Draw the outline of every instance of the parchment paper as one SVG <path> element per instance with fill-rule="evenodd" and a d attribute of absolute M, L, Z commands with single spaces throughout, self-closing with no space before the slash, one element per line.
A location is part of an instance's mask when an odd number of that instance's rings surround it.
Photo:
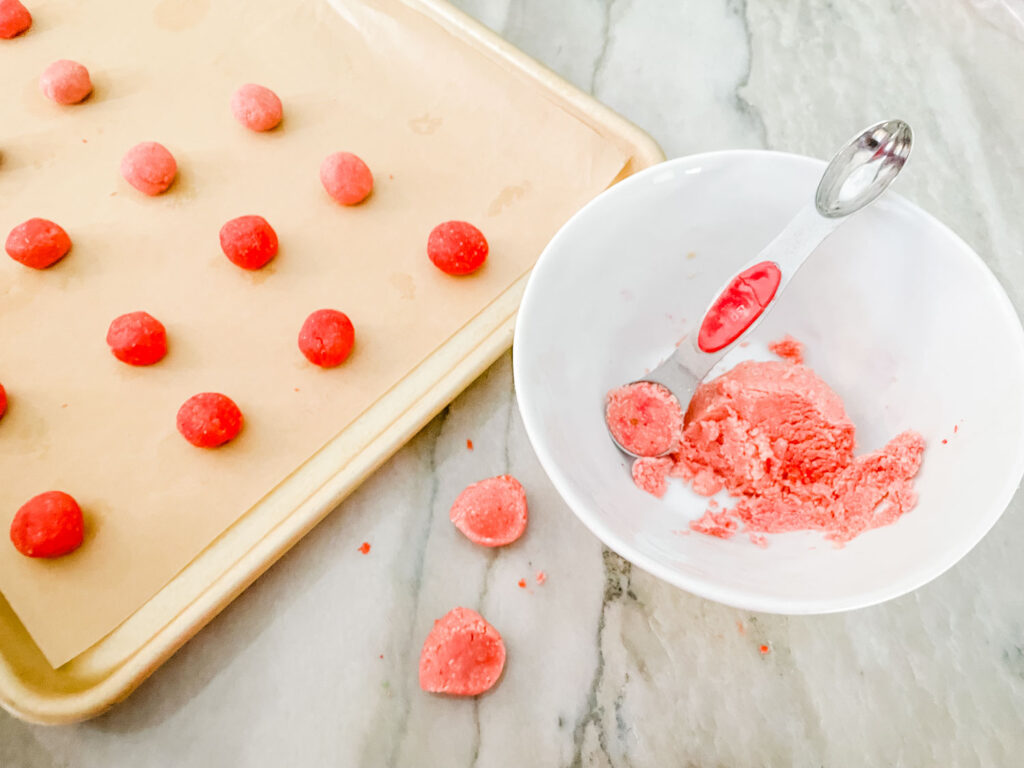
<path fill-rule="evenodd" d="M 30 35 L 0 44 L 0 233 L 35 215 L 61 222 L 75 243 L 70 256 L 46 272 L 31 271 L 0 255 L 0 380 L 9 392 L 9 411 L 0 424 L 0 522 L 4 528 L 22 502 L 43 490 L 62 489 L 79 499 L 87 518 L 87 538 L 78 552 L 57 561 L 32 561 L 0 539 L 0 589 L 52 665 L 60 666 L 115 628 L 241 515 L 530 268 L 556 227 L 613 180 L 627 159 L 618 148 L 554 105 L 526 80 L 489 60 L 398 0 L 277 2 L 272 0 L 168 0 L 145 2 L 56 0 L 38 5 Z M 225 392 L 242 407 L 247 425 L 234 443 L 213 451 L 193 448 L 175 430 L 175 411 L 189 395 L 210 390 Z M 437 271 L 425 256 L 425 240 L 433 225 L 454 217 L 477 222 L 491 243 L 491 258 L 478 275 L 455 280 Z M 295 345 L 299 327 L 309 312 L 325 306 L 344 310 L 356 324 L 357 350 L 341 368 L 324 371 L 307 364 Z M 115 361 L 104 342 L 112 317 L 140 308 L 157 316 L 169 329 L 170 355 L 154 368 L 132 368 Z M 254 274 L 235 268 L 218 250 L 218 229 L 231 216 L 262 214 L 277 228 L 282 250 L 272 265 Z M 118 160 L 131 145 L 148 139 L 164 143 L 178 159 L 180 175 L 169 194 L 147 199 L 119 179 Z M 339 149 L 363 156 L 377 177 L 374 195 L 359 208 L 342 208 L 328 199 L 317 178 L 321 159 Z M 273 88 L 285 103 L 285 123 L 270 134 L 251 134 L 233 121 L 227 104 L 234 88 L 249 81 Z M 58 58 L 78 59 L 92 71 L 96 92 L 83 106 L 59 107 L 43 98 L 36 81 L 45 65 Z"/>

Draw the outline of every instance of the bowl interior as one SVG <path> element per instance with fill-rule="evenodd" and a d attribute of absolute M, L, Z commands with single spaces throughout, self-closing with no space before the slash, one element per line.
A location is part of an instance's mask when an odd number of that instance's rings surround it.
<path fill-rule="evenodd" d="M 770 359 L 766 344 L 789 332 L 806 344 L 807 362 L 842 398 L 857 428 L 858 452 L 875 449 L 906 428 L 922 432 L 928 445 L 918 482 L 919 506 L 893 525 L 865 533 L 839 549 L 815 532 L 772 535 L 763 549 L 741 534 L 725 541 L 687 532 L 688 522 L 700 516 L 708 503 L 676 481 L 661 501 L 633 487 L 627 460 L 608 439 L 602 416 L 605 393 L 657 364 L 693 326 L 722 283 L 759 251 L 812 196 L 825 163 L 808 158 L 771 152 L 735 151 L 681 158 L 648 170 L 617 185 L 580 211 L 553 239 L 533 272 L 518 319 L 514 361 L 518 397 L 529 437 L 550 478 L 575 512 L 607 545 L 641 567 L 696 594 L 744 608 L 785 613 L 827 612 L 873 604 L 916 588 L 955 563 L 988 531 L 1008 504 L 1024 468 L 1024 330 L 1004 291 L 976 254 L 943 225 L 893 193 L 845 223 L 798 272 L 780 302 L 723 367 L 747 358 Z"/>

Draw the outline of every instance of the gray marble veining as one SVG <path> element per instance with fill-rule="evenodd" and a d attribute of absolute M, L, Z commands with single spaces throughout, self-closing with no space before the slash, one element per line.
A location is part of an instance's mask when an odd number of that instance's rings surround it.
<path fill-rule="evenodd" d="M 701 600 L 659 582 L 603 549 L 560 501 L 532 455 L 516 410 L 507 354 L 339 509 L 124 703 L 96 721 L 57 730 L 28 726 L 0 714 L 0 767 L 47 768 L 54 766 L 616 766 L 1012 766 L 1024 764 L 1024 508 L 1020 494 L 994 531 L 954 569 L 916 593 L 874 608 L 833 616 L 793 618 L 751 614 Z M 946 222 L 984 256 L 1019 307 L 1024 307 L 1024 216 L 1019 215 L 1024 169 L 1024 43 L 982 19 L 965 0 L 461 0 L 457 3 L 533 55 L 650 131 L 670 155 L 737 147 L 762 147 L 827 156 L 854 130 L 881 117 L 900 116 L 914 124 L 918 139 L 911 171 L 899 180 L 899 190 Z M 502 631 L 508 646 L 507 672 L 497 689 L 477 700 L 447 700 L 424 695 L 415 683 L 419 646 L 433 620 L 458 603 L 477 608 Z M 516 473 L 530 491 L 531 527 L 520 544 L 486 553 L 454 533 L 446 517 L 450 502 L 466 483 L 500 472 Z M 542 568 L 549 578 L 541 587 L 533 577 Z"/>

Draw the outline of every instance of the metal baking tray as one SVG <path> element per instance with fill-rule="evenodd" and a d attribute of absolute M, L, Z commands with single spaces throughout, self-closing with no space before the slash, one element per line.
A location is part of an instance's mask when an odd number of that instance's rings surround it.
<path fill-rule="evenodd" d="M 287 551 L 505 351 L 510 347 L 515 317 L 528 276 L 523 276 L 340 434 L 260 504 L 248 511 L 132 616 L 93 647 L 56 670 L 50 666 L 5 600 L 0 595 L 0 705 L 20 719 L 43 724 L 69 723 L 94 717 L 129 695 L 148 676 Z M 647 134 L 533 60 L 443 0 L 403 0 L 452 34 L 454 44 L 469 45 L 525 77 L 548 98 L 626 152 L 630 158 L 619 179 L 665 159 L 660 149 Z"/>

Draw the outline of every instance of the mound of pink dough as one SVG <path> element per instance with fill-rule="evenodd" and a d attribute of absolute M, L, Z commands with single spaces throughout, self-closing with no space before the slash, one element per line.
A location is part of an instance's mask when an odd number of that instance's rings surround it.
<path fill-rule="evenodd" d="M 632 474 L 638 486 L 658 496 L 665 494 L 668 476 L 689 481 L 696 492 L 710 497 L 723 489 L 738 502 L 724 510 L 712 505 L 701 519 L 690 524 L 691 530 L 728 539 L 741 528 L 752 534 L 820 529 L 832 542 L 846 542 L 864 531 L 892 523 L 915 506 L 917 499 L 912 482 L 919 469 L 926 443 L 916 432 L 905 432 L 892 439 L 882 450 L 855 457 L 855 429 L 836 393 L 809 368 L 792 362 L 742 362 L 727 373 L 698 387 L 686 414 L 680 446 L 670 459 L 637 459 Z M 800 359 L 801 351 L 790 338 L 786 351 L 789 359 Z"/>

